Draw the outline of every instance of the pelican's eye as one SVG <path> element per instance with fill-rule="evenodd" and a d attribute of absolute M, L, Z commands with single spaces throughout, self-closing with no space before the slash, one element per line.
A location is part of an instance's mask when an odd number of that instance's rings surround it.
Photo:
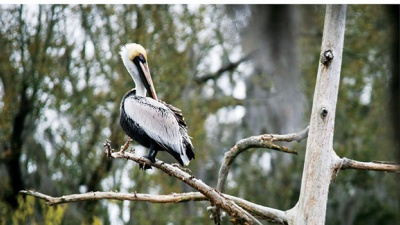
<path fill-rule="evenodd" d="M 138 57 L 139 59 L 142 63 L 146 63 L 146 60 L 143 54 L 140 53 Z"/>

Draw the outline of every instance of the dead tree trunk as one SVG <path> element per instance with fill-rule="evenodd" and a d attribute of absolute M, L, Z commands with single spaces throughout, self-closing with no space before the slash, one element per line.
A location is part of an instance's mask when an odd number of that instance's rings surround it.
<path fill-rule="evenodd" d="M 339 84 L 342 59 L 345 26 L 346 6 L 342 5 L 328 5 L 326 11 L 321 51 L 321 59 L 319 65 L 316 85 L 310 122 L 310 128 L 308 138 L 299 200 L 295 207 L 288 211 L 288 223 L 299 225 L 306 224 L 310 225 L 315 224 L 324 224 L 325 220 L 329 186 L 332 179 L 336 174 L 337 165 L 340 161 L 333 149 L 333 141 L 335 114 Z"/>

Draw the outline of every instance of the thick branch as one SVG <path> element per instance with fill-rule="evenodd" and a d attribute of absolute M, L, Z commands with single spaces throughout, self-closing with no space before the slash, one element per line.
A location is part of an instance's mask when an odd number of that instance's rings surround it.
<path fill-rule="evenodd" d="M 61 204 L 86 201 L 109 199 L 109 200 L 132 201 L 139 201 L 155 203 L 179 203 L 191 201 L 209 201 L 204 195 L 199 192 L 175 193 L 164 195 L 145 194 L 137 193 L 102 192 L 91 192 L 80 194 L 75 194 L 58 197 L 54 197 L 30 190 L 26 191 L 24 190 L 19 193 L 43 199 L 47 205 L 51 206 Z M 226 198 L 232 201 L 253 215 L 257 217 L 271 221 L 283 223 L 282 221 L 285 221 L 285 213 L 282 211 L 258 205 L 230 195 L 221 194 Z"/>
<path fill-rule="evenodd" d="M 220 192 L 209 186 L 200 180 L 195 178 L 194 176 L 184 171 L 178 166 L 167 164 L 159 160 L 153 163 L 146 158 L 135 155 L 133 152 L 127 152 L 125 146 L 121 148 L 120 152 L 112 152 L 112 150 L 109 142 L 104 144 L 107 148 L 106 153 L 109 157 L 114 158 L 123 158 L 131 160 L 143 165 L 144 164 L 157 168 L 161 170 L 167 174 L 177 178 L 181 180 L 192 187 L 197 190 L 201 193 L 216 206 L 221 208 L 225 210 L 228 214 L 232 216 L 238 224 L 261 224 L 260 222 L 247 212 L 241 208 L 233 202 L 224 197 Z"/>
<path fill-rule="evenodd" d="M 400 173 L 400 165 L 395 163 L 387 162 L 381 162 L 377 161 L 371 162 L 362 162 L 346 158 L 341 158 L 341 165 L 340 169 L 344 170 L 347 169 L 368 170 L 380 171 L 391 172 Z"/>
<path fill-rule="evenodd" d="M 338 158 L 333 150 L 333 140 L 336 109 L 342 59 L 342 55 L 344 39 L 346 11 L 346 6 L 342 5 L 327 5 L 326 10 L 324 28 L 321 49 L 321 59 L 319 64 L 316 84 L 310 121 L 310 127 L 305 157 L 299 198 L 298 202 L 291 210 L 287 211 L 288 217 L 288 224 L 304 225 L 309 224 L 325 224 L 325 219 L 329 187 Z"/>

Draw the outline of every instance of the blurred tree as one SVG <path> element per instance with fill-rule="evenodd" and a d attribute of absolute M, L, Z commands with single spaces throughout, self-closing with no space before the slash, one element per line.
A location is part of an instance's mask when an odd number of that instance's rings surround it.
<path fill-rule="evenodd" d="M 256 135 L 264 133 L 286 133 L 295 132 L 305 128 L 307 124 L 303 118 L 308 105 L 302 90 L 302 82 L 301 71 L 299 67 L 299 55 L 303 55 L 298 46 L 299 32 L 301 16 L 299 7 L 294 5 L 252 5 L 236 7 L 236 15 L 242 15 L 249 11 L 247 26 L 243 27 L 241 34 L 241 41 L 245 51 L 250 51 L 258 48 L 258 53 L 252 62 L 251 75 L 246 78 L 246 97 L 243 102 L 246 112 L 242 122 L 245 136 Z M 298 197 L 293 195 L 300 186 L 300 176 L 291 179 L 289 165 L 293 165 L 293 156 L 276 152 L 257 151 L 242 157 L 242 162 L 250 165 L 245 167 L 238 166 L 238 177 L 246 177 L 253 183 L 260 179 L 265 180 L 264 185 L 255 185 L 244 187 L 236 187 L 240 193 L 257 193 L 248 199 L 262 204 L 267 202 L 270 207 L 290 208 Z M 270 195 L 264 195 L 264 190 L 275 190 L 276 194 Z"/>
<path fill-rule="evenodd" d="M 41 179 L 47 179 L 35 173 L 39 171 L 43 172 L 47 169 L 45 164 L 36 163 L 44 158 L 44 148 L 33 138 L 43 107 L 48 100 L 44 90 L 45 86 L 45 77 L 50 75 L 54 71 L 63 70 L 63 64 L 57 63 L 60 59 L 55 48 L 51 54 L 46 54 L 54 44 L 55 25 L 60 18 L 61 6 L 38 6 L 34 17 L 27 19 L 27 7 L 22 6 L 10 6 L 3 9 L 4 13 L 1 20 L 2 28 L 1 36 L 2 48 L 1 78 L 2 90 L 1 127 L 1 134 L 2 150 L 1 165 L 4 169 L 2 176 L 8 177 L 2 182 L 3 191 L 0 197 L 14 208 L 18 207 L 16 196 L 19 190 L 28 186 L 30 181 L 34 181 L 35 184 L 41 183 Z M 23 179 L 27 169 L 32 173 L 31 180 Z M 33 148 L 27 155 L 26 151 L 27 145 Z M 48 65 L 54 65 L 51 69 Z M 32 160 L 21 160 L 28 158 Z"/>
<path fill-rule="evenodd" d="M 252 60 L 252 74 L 247 77 L 244 124 L 245 131 L 240 138 L 257 134 L 254 130 L 261 132 L 281 133 L 287 126 L 290 120 L 296 120 L 301 128 L 301 121 L 308 120 L 309 112 L 315 85 L 315 73 L 317 69 L 325 8 L 321 6 L 247 6 L 233 7 L 229 6 L 228 10 L 238 21 L 245 20 L 242 39 L 245 52 L 256 48 L 262 51 L 257 59 Z M 353 5 L 348 8 L 342 74 L 337 110 L 335 136 L 335 149 L 338 155 L 366 161 L 373 159 L 392 159 L 395 147 L 391 144 L 387 105 L 390 74 L 389 62 L 391 33 L 394 28 L 389 22 L 384 7 L 362 6 Z M 355 224 L 359 221 L 363 224 L 392 223 L 400 220 L 397 213 L 399 206 L 395 175 L 391 174 L 380 175 L 373 172 L 346 171 L 341 173 L 338 179 L 332 186 L 328 203 L 327 224 Z M 302 156 L 297 156 L 293 161 L 291 156 L 282 156 L 281 154 L 258 151 L 241 156 L 235 163 L 237 163 L 228 192 L 261 204 L 282 209 L 289 209 L 297 202 L 302 168 Z M 306 110 L 303 119 L 301 114 L 290 116 L 291 110 L 302 110 Z M 237 185 L 237 179 L 244 183 L 260 183 L 260 185 Z M 301 94 L 287 94 L 288 90 L 302 92 L 306 97 Z M 292 148 L 305 149 L 303 142 Z M 238 140 L 232 139 L 226 147 L 232 146 Z M 290 68 L 295 68 L 298 63 L 300 69 L 290 72 Z M 272 98 L 279 99 L 278 103 L 271 104 Z M 296 107 L 296 103 L 300 103 L 302 107 Z M 292 58 L 296 63 L 289 63 Z M 285 81 L 280 84 L 279 80 Z"/>

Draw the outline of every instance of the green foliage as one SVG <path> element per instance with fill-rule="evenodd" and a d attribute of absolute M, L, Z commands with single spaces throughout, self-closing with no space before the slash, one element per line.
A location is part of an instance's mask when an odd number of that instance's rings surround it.
<path fill-rule="evenodd" d="M 34 225 L 39 224 L 54 225 L 58 225 L 62 224 L 62 220 L 64 216 L 65 210 L 67 209 L 67 205 L 48 206 L 42 201 L 31 196 L 24 197 L 20 195 L 18 198 L 19 207 L 11 214 L 11 218 L 12 224 L 17 225 L 21 225 L 32 224 Z M 3 217 L 7 215 L 2 215 L 3 219 L 1 218 L 2 224 L 6 224 L 7 220 Z M 36 216 L 39 212 L 42 216 Z M 39 211 L 35 211 L 37 205 L 37 210 Z"/>
<path fill-rule="evenodd" d="M 22 196 L 18 196 L 18 199 L 19 207 L 16 211 L 12 216 L 12 223 L 17 225 L 21 224 L 26 224 L 31 223 L 36 224 L 36 223 L 32 221 L 34 214 L 34 210 L 35 198 L 31 197 L 23 198 Z"/>
<path fill-rule="evenodd" d="M 62 224 L 63 219 L 65 211 L 68 207 L 67 205 L 59 205 L 52 207 L 54 206 L 48 206 L 42 201 L 41 200 L 40 205 L 41 207 L 43 212 L 44 224 L 55 225 Z"/>

